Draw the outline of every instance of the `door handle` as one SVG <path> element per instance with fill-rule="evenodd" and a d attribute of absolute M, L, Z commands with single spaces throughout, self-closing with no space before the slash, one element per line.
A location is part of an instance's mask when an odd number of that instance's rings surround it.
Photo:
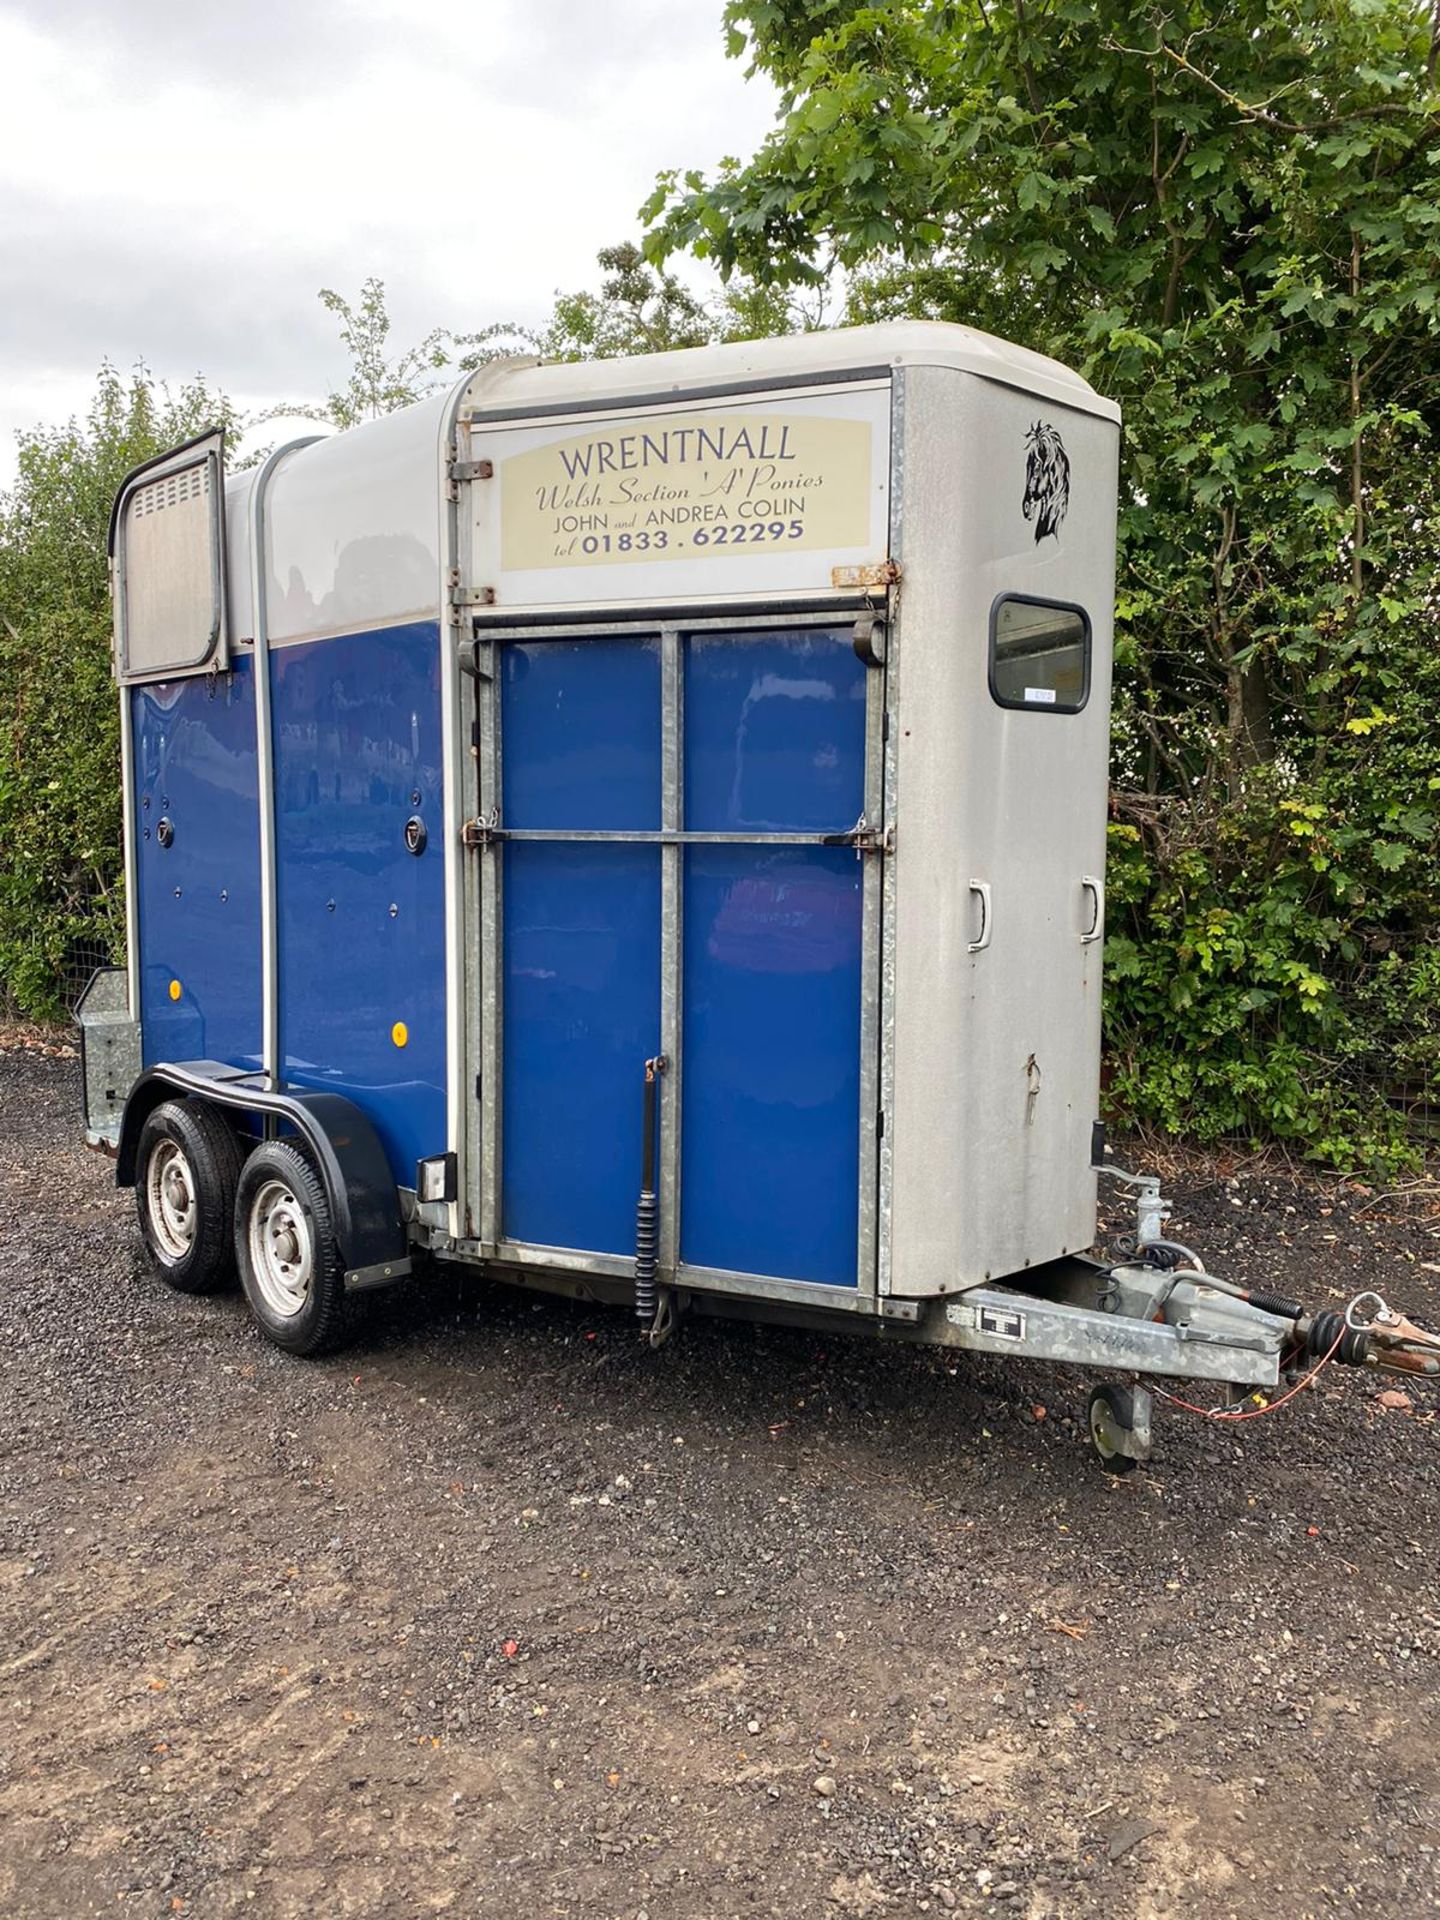
<path fill-rule="evenodd" d="M 1080 936 L 1081 944 L 1090 944 L 1102 938 L 1104 929 L 1104 889 L 1102 881 L 1092 876 L 1083 876 L 1081 880 L 1082 890 L 1087 891 L 1092 896 L 1094 904 L 1094 914 L 1090 929 Z"/>
<path fill-rule="evenodd" d="M 981 924 L 978 938 L 968 944 L 968 951 L 973 954 L 983 951 L 990 945 L 993 923 L 990 883 L 973 879 L 969 883 L 969 892 L 979 898 L 981 910 Z"/>

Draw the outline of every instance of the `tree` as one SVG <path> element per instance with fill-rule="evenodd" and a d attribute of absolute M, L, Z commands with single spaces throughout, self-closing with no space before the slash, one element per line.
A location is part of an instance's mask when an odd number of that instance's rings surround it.
<path fill-rule="evenodd" d="M 282 417 L 310 418 L 343 430 L 416 402 L 437 385 L 439 375 L 453 363 L 452 347 L 468 345 L 474 336 L 458 336 L 443 328 L 432 328 L 421 340 L 391 356 L 389 338 L 392 327 L 383 280 L 371 275 L 364 280 L 358 298 L 353 301 L 334 289 L 322 288 L 317 296 L 327 312 L 337 319 L 340 339 L 349 356 L 349 370 L 342 384 L 332 389 L 322 402 L 279 403 L 256 415 L 254 425 Z"/>
<path fill-rule="evenodd" d="M 470 349 L 459 362 L 471 367 L 518 350 L 549 362 L 626 357 L 812 329 L 824 323 L 824 297 L 735 272 L 714 291 L 704 297 L 647 260 L 639 244 L 627 241 L 601 249 L 595 258 L 603 274 L 599 290 L 557 291 L 550 320 L 539 329 L 504 323 L 462 338 Z"/>
<path fill-rule="evenodd" d="M 1440 407 L 1435 371 L 1440 312 L 1440 123 L 1435 86 L 1439 21 L 1412 0 L 1239 0 L 1228 8 L 1131 0 L 731 0 L 730 43 L 782 89 L 780 122 L 748 165 L 662 178 L 648 209 L 653 260 L 683 247 L 763 283 L 822 282 L 832 258 L 852 275 L 849 318 L 906 313 L 969 321 L 1065 360 L 1122 401 L 1127 419 L 1119 592 L 1110 1038 L 1117 1094 L 1127 1111 L 1174 1126 L 1278 1131 L 1343 1160 L 1395 1136 L 1382 1096 L 1414 1072 L 1434 1084 L 1433 982 L 1420 948 L 1440 906 L 1434 730 L 1440 522 L 1432 475 Z"/>
<path fill-rule="evenodd" d="M 596 258 L 604 276 L 599 292 L 559 293 L 550 323 L 536 337 L 537 350 L 544 359 L 566 360 L 617 357 L 702 345 L 714 336 L 714 320 L 698 297 L 672 276 L 647 266 L 638 244 L 627 242 L 601 249 Z"/>
<path fill-rule="evenodd" d="M 513 321 L 492 322 L 467 333 L 436 326 L 415 344 L 393 353 L 385 282 L 371 275 L 354 302 L 332 289 L 321 289 L 318 298 L 339 323 L 339 337 L 350 358 L 349 375 L 322 400 L 277 404 L 256 416 L 256 423 L 283 417 L 308 417 L 343 429 L 417 402 L 448 378 L 510 356 L 562 362 L 632 356 L 805 329 L 823 323 L 824 297 L 798 296 L 790 290 L 739 273 L 706 298 L 647 262 L 639 245 L 627 241 L 601 249 L 596 257 L 602 275 L 599 288 L 556 292 L 550 317 L 538 328 Z"/>
<path fill-rule="evenodd" d="M 171 392 L 141 364 L 128 378 L 106 364 L 84 420 L 20 435 L 17 483 L 0 501 L 0 838 L 0 987 L 22 1011 L 41 1017 L 58 1014 L 94 966 L 120 954 L 124 927 L 117 702 L 111 667 L 106 545 L 110 508 L 123 478 L 135 465 L 211 426 L 237 429 L 240 420 L 224 397 L 198 378 Z"/>

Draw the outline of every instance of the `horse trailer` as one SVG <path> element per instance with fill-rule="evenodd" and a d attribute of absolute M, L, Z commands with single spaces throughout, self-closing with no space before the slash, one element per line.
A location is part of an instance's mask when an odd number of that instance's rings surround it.
<path fill-rule="evenodd" d="M 128 964 L 96 976 L 80 1008 L 88 1141 L 113 1153 L 160 1274 L 190 1293 L 239 1277 L 263 1332 L 296 1354 L 334 1344 L 353 1294 L 405 1281 L 417 1253 L 476 1264 L 497 1278 L 628 1306 L 657 1346 L 689 1311 L 783 1320 L 1111 1370 L 1267 1387 L 1301 1351 L 1424 1370 L 1438 1364 L 1376 1312 L 1345 1324 L 1217 1279 L 1166 1240 L 1156 1183 L 1140 1180 L 1136 1242 L 1120 1265 L 1094 1261 L 1107 773 L 1119 410 L 1054 361 L 957 325 L 897 323 L 606 363 L 493 363 L 415 406 L 230 472 L 218 431 L 138 468 L 116 499 L 110 542 L 123 757 Z M 1106 1464 L 1124 1469 L 1148 1449 L 1148 1395 L 1117 1385 L 1092 1394 L 1091 1432 Z"/>

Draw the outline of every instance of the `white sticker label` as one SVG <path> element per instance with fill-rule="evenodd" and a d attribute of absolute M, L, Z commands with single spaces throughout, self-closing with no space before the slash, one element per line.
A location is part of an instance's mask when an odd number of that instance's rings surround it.
<path fill-rule="evenodd" d="M 1057 696 L 1054 688 L 1037 688 L 1027 687 L 1024 692 L 1024 698 L 1027 704 L 1055 704 Z"/>
<path fill-rule="evenodd" d="M 869 537 L 871 516 L 872 427 L 867 420 L 778 411 L 664 415 L 606 425 L 513 454 L 502 465 L 502 566 L 505 571 L 663 562 L 698 558 L 862 547 Z"/>
<path fill-rule="evenodd" d="M 1017 1340 L 1023 1339 L 1025 1330 L 1025 1316 L 1019 1312 L 1008 1311 L 982 1306 L 978 1312 L 978 1327 L 980 1332 L 1001 1338 Z"/>
<path fill-rule="evenodd" d="M 492 462 L 494 484 L 473 488 L 475 565 L 500 606 L 517 607 L 698 601 L 844 590 L 831 576 L 837 568 L 877 571 L 888 562 L 889 379 L 797 394 L 787 391 L 740 400 L 684 399 L 628 414 L 601 408 L 576 419 L 473 429 L 468 455 Z"/>

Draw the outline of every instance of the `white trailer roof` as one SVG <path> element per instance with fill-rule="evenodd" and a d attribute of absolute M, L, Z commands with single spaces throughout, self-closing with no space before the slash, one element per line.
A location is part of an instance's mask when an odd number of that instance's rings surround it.
<path fill-rule="evenodd" d="M 1115 424 L 1120 409 L 1061 363 L 968 327 L 939 322 L 900 321 L 606 361 L 540 363 L 497 360 L 413 406 L 283 453 L 265 498 L 265 554 L 271 640 L 277 645 L 380 623 L 433 616 L 439 601 L 446 447 L 456 414 L 482 424 L 671 402 L 677 398 L 821 384 L 870 371 L 882 376 L 892 367 L 952 368 Z M 231 635 L 243 646 L 254 631 L 251 579 L 253 473 L 231 474 L 227 487 L 228 602 Z"/>
<path fill-rule="evenodd" d="M 478 371 L 465 390 L 464 403 L 482 417 L 585 408 L 643 394 L 666 398 L 685 391 L 743 384 L 812 380 L 869 367 L 950 366 L 1118 423 L 1120 408 L 1059 362 L 964 325 L 910 320 L 683 350 L 623 360 L 536 364 L 500 361 Z"/>

